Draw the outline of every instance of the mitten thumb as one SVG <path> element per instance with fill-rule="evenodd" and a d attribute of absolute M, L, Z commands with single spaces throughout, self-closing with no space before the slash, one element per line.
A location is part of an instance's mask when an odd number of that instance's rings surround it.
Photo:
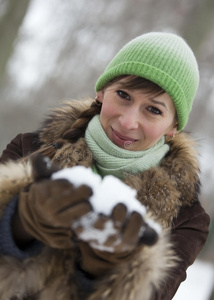
<path fill-rule="evenodd" d="M 32 156 L 31 161 L 33 172 L 33 177 L 34 181 L 38 181 L 43 179 L 47 179 L 50 178 L 53 173 L 58 171 L 59 169 L 55 164 L 51 162 L 51 160 L 47 157 L 46 157 L 41 154 L 37 153 Z"/>

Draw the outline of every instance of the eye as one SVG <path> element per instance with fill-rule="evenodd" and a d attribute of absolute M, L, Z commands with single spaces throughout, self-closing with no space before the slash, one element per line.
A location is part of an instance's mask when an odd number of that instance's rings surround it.
<path fill-rule="evenodd" d="M 118 90 L 116 91 L 120 98 L 128 100 L 132 99 L 131 98 L 129 94 L 122 90 Z"/>
<path fill-rule="evenodd" d="M 162 115 L 162 111 L 158 109 L 158 108 L 153 106 L 149 106 L 147 109 L 153 114 L 158 115 Z"/>

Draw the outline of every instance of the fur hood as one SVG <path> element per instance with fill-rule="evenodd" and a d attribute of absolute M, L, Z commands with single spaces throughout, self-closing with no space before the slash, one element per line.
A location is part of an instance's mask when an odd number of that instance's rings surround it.
<path fill-rule="evenodd" d="M 114 268 L 112 272 L 96 282 L 96 291 L 86 299 L 93 300 L 103 299 L 119 300 L 150 300 L 153 289 L 158 289 L 161 283 L 169 274 L 170 269 L 175 265 L 176 258 L 169 242 L 168 231 L 173 225 L 173 220 L 177 217 L 182 206 L 190 206 L 197 200 L 199 189 L 199 169 L 194 142 L 186 133 L 181 132 L 171 141 L 167 141 L 170 146 L 170 150 L 159 166 L 143 172 L 137 175 L 132 175 L 124 179 L 125 183 L 137 190 L 139 201 L 147 207 L 148 215 L 160 222 L 164 229 L 159 241 L 152 247 L 144 247 L 136 254 L 132 260 Z M 43 251 L 37 256 L 20 261 L 14 258 L 4 256 L 0 256 L 0 299 L 12 299 L 15 295 L 17 299 L 27 299 L 28 294 L 35 296 L 28 299 L 45 300 L 49 299 L 60 300 L 81 299 L 79 281 L 75 269 L 75 261 L 78 254 L 77 249 L 65 250 L 56 250 L 45 246 Z M 66 103 L 64 107 L 55 110 L 46 121 L 39 134 L 42 145 L 41 150 L 44 154 L 51 147 L 55 149 L 51 157 L 61 168 L 79 165 L 90 167 L 94 162 L 92 153 L 87 146 L 83 136 L 74 143 L 64 139 L 65 134 L 70 128 L 81 112 L 90 106 L 91 101 L 71 101 Z M 33 180 L 31 161 L 26 159 L 18 162 L 10 162 L 0 166 L 0 213 L 2 214 L 6 205 L 14 195 L 18 194 L 21 189 Z M 56 147 L 56 143 L 60 144 L 60 147 Z"/>

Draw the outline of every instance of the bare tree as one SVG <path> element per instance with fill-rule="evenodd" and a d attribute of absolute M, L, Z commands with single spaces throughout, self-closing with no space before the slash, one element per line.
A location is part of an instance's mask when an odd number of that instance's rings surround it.
<path fill-rule="evenodd" d="M 0 84 L 2 79 L 5 69 L 7 63 L 13 50 L 13 49 L 19 28 L 21 25 L 25 16 L 30 0 L 7 0 L 7 4 L 5 0 L 4 2 L 5 8 L 6 6 L 5 12 L 0 20 L 0 43 L 1 47 L 0 52 Z M 3 5 L 3 1 L 1 4 Z"/>

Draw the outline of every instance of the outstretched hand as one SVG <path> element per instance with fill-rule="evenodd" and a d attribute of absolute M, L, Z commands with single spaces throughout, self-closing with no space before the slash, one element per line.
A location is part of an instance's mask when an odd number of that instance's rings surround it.
<path fill-rule="evenodd" d="M 79 245 L 80 253 L 80 268 L 93 276 L 101 276 L 116 266 L 122 263 L 127 262 L 144 246 L 151 246 L 155 244 L 159 237 L 160 229 L 159 225 L 147 220 L 149 223 L 145 222 L 144 217 L 139 212 L 135 211 L 130 212 L 124 204 L 120 203 L 115 205 L 110 215 L 98 214 L 95 212 L 91 212 L 81 218 L 72 224 L 72 228 L 75 234 L 77 244 Z"/>
<path fill-rule="evenodd" d="M 157 242 L 159 233 L 156 228 L 146 223 L 142 215 L 136 211 L 129 212 L 124 204 L 120 203 L 115 205 L 110 216 L 95 212 L 91 212 L 85 215 L 75 222 L 73 223 L 72 228 L 76 236 L 76 240 L 87 242 L 91 247 L 95 249 L 112 253 L 121 253 L 134 250 L 137 246 L 142 245 L 151 246 Z"/>

